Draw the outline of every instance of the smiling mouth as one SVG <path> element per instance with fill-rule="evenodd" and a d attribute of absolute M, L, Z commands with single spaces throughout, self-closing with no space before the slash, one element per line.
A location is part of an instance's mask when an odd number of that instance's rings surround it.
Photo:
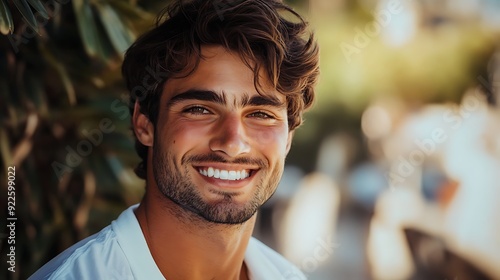
<path fill-rule="evenodd" d="M 199 167 L 197 169 L 200 174 L 206 177 L 213 178 L 230 181 L 243 180 L 248 178 L 252 175 L 253 171 L 253 170 L 249 169 L 235 170 L 230 170 L 218 169 L 211 167 Z"/>

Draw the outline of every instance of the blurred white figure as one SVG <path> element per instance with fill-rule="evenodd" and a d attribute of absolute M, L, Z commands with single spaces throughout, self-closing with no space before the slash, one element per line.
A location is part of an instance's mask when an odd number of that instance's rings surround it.
<path fill-rule="evenodd" d="M 375 207 L 375 214 L 370 225 L 367 248 L 367 253 L 373 279 L 388 280 L 395 280 L 410 279 L 414 271 L 413 261 L 409 247 L 404 234 L 404 228 L 408 227 L 419 228 L 430 228 L 440 222 L 438 215 L 429 215 L 429 210 L 425 202 L 420 194 L 414 190 L 406 188 L 393 191 L 385 191 L 379 198 Z"/>
<path fill-rule="evenodd" d="M 443 119 L 443 113 L 446 111 L 447 107 L 443 105 L 429 105 L 415 113 L 411 113 L 405 116 L 401 116 L 398 124 L 389 136 L 384 139 L 381 144 L 384 155 L 390 165 L 390 169 L 387 175 L 389 185 L 392 189 L 405 188 L 410 188 L 416 190 L 420 190 L 423 165 L 426 161 L 436 159 L 441 153 L 442 148 L 446 143 L 448 135 L 447 131 L 450 125 L 445 123 Z"/>
<path fill-rule="evenodd" d="M 340 194 L 338 188 L 329 176 L 318 173 L 313 173 L 305 177 L 302 181 L 298 191 L 291 201 L 289 206 L 284 215 L 279 230 L 278 243 L 283 255 L 307 274 L 317 269 L 321 264 L 330 259 L 336 246 L 334 233 L 339 209 L 340 199 Z"/>
<path fill-rule="evenodd" d="M 370 230 L 367 248 L 368 259 L 373 279 L 378 280 L 397 280 L 410 279 L 414 269 L 411 254 L 406 244 L 406 240 L 403 231 L 398 228 L 394 228 L 386 225 L 382 222 L 376 219 L 373 219 L 370 224 Z"/>
<path fill-rule="evenodd" d="M 495 278 L 500 278 L 500 220 L 499 216 L 500 210 L 500 110 L 488 108 L 481 94 L 474 92 L 465 96 L 460 109 L 455 115 L 456 124 L 445 151 L 444 163 L 449 176 L 459 182 L 458 189 L 446 212 L 445 224 L 446 238 L 452 248 L 473 263 Z"/>
<path fill-rule="evenodd" d="M 458 254 L 494 278 L 500 279 L 500 222 L 498 215 L 500 211 L 500 110 L 488 107 L 482 93 L 478 90 L 467 92 L 460 106 L 444 105 L 430 105 L 405 117 L 392 133 L 382 141 L 385 156 L 392 164 L 391 172 L 400 184 L 396 189 L 396 193 L 408 187 L 419 195 L 420 184 L 417 178 L 421 176 L 420 171 L 423 163 L 430 160 L 440 162 L 448 177 L 458 182 L 458 188 L 448 205 L 442 205 L 441 212 L 436 206 L 426 205 L 422 215 L 427 219 L 415 219 L 413 226 L 432 234 L 443 237 L 449 249 Z M 414 211 L 406 202 L 397 207 L 381 198 L 377 204 L 376 214 L 370 235 L 370 259 L 374 273 L 383 273 L 387 268 L 383 260 L 377 260 L 377 254 L 389 254 L 380 250 L 384 240 L 399 239 L 399 226 L 387 226 L 387 221 L 402 220 L 396 217 L 380 219 L 381 213 L 391 213 Z M 404 259 L 405 249 L 393 248 L 394 254 L 399 253 Z M 393 242 L 392 247 L 400 247 L 406 245 Z M 378 279 L 386 278 L 379 275 Z M 385 208 L 393 210 L 380 210 Z"/>
<path fill-rule="evenodd" d="M 375 214 L 370 224 L 367 248 L 367 254 L 373 279 L 389 280 L 410 279 L 414 271 L 413 259 L 404 232 L 405 228 L 410 227 L 422 230 L 439 236 L 441 234 L 442 216 L 438 207 L 425 203 L 421 190 L 423 165 L 429 161 L 436 161 L 443 154 L 442 150 L 446 143 L 450 126 L 443 118 L 443 114 L 450 108 L 445 105 L 432 105 L 424 107 L 417 111 L 404 110 L 407 114 L 401 114 L 401 110 L 390 110 L 384 109 L 385 114 L 389 114 L 391 126 L 389 132 L 379 133 L 375 138 L 372 133 L 368 133 L 375 128 L 368 129 L 368 123 L 372 123 L 380 113 L 374 114 L 375 105 L 369 107 L 363 116 L 367 124 L 362 130 L 372 143 L 380 143 L 384 157 L 390 165 L 387 177 L 390 188 L 385 191 L 378 197 L 375 207 Z M 384 102 L 377 105 L 381 108 L 388 108 Z"/>

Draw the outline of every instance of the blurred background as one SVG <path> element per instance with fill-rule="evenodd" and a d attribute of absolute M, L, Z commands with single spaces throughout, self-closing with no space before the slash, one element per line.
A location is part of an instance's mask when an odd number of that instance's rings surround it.
<path fill-rule="evenodd" d="M 500 0 L 296 0 L 286 1 L 310 21 L 321 48 L 321 75 L 315 108 L 306 114 L 305 124 L 297 131 L 279 189 L 261 211 L 254 235 L 295 263 L 311 279 L 455 279 L 500 279 Z M 25 279 L 46 262 L 71 245 L 105 227 L 128 206 L 139 202 L 145 186 L 132 172 L 138 160 L 133 148 L 128 109 L 128 95 L 121 77 L 120 68 L 124 52 L 139 34 L 152 27 L 156 13 L 170 1 L 155 0 L 0 0 L 0 112 L 1 194 L 0 239 L 2 279 Z M 15 165 L 16 231 L 16 273 L 8 272 L 7 169 Z M 287 279 L 300 279 L 291 271 Z"/>

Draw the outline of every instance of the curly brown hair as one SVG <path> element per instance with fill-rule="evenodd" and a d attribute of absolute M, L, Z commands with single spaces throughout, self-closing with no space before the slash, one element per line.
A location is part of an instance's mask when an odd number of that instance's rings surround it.
<path fill-rule="evenodd" d="M 303 111 L 311 106 L 314 98 L 314 89 L 319 73 L 319 49 L 312 33 L 307 30 L 308 25 L 303 18 L 288 6 L 277 0 L 177 0 L 158 15 L 156 27 L 143 35 L 127 50 L 122 68 L 122 72 L 130 94 L 130 111 L 133 116 L 134 104 L 138 101 L 141 113 L 145 114 L 154 125 L 156 125 L 159 101 L 164 83 L 171 77 L 187 76 L 195 70 L 201 58 L 201 45 L 220 45 L 239 54 L 243 61 L 253 70 L 256 89 L 260 92 L 259 74 L 260 68 L 264 70 L 272 84 L 278 91 L 286 96 L 289 130 L 293 130 L 301 124 Z M 136 139 L 136 150 L 142 160 L 136 169 L 137 175 L 145 180 L 146 174 L 147 148 Z M 296 18 L 293 21 L 286 18 Z"/>

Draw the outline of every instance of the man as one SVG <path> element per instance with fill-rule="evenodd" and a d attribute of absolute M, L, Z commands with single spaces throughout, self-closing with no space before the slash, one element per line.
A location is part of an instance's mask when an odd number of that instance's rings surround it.
<path fill-rule="evenodd" d="M 301 124 L 303 111 L 312 104 L 318 72 L 318 48 L 311 35 L 306 33 L 306 23 L 288 7 L 277 0 L 220 1 L 210 0 L 176 1 L 166 12 L 166 19 L 136 41 L 127 52 L 122 70 L 131 94 L 133 132 L 136 138 L 136 149 L 142 160 L 136 170 L 137 175 L 146 180 L 146 192 L 141 203 L 126 210 L 110 226 L 71 247 L 36 272 L 30 279 L 256 279 L 304 279 L 304 275 L 274 251 L 251 237 L 259 207 L 269 199 L 277 187 L 291 143 L 294 129 Z M 294 16 L 296 21 L 285 20 L 283 13 Z"/>

